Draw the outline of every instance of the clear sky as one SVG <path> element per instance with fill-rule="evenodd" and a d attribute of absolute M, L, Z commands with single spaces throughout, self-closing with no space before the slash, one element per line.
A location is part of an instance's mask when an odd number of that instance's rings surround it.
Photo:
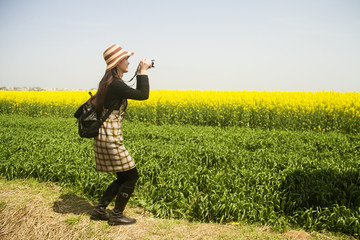
<path fill-rule="evenodd" d="M 84 89 L 97 88 L 106 66 L 102 54 L 107 47 L 116 43 L 128 51 L 132 51 L 136 54 L 130 58 L 130 72 L 124 75 L 125 80 L 131 78 L 141 57 L 156 59 L 156 68 L 149 70 L 151 89 L 220 90 L 316 91 L 325 90 L 360 92 L 360 0 L 352 0 L 186 0 L 173 1 L 169 0 L 88 1 L 76 0 L 0 0 L 0 86 L 13 87 L 30 87 L 76 89 Z"/>

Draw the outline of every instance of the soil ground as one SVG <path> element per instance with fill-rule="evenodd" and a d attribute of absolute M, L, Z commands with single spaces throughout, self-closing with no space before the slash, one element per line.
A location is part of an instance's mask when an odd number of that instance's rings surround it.
<path fill-rule="evenodd" d="M 34 180 L 14 180 L 10 181 L 0 178 L 0 239 L 26 240 L 59 239 L 110 239 L 114 240 L 119 239 L 355 239 L 347 236 L 336 236 L 329 233 L 307 232 L 299 230 L 290 230 L 283 233 L 273 231 L 270 227 L 238 223 L 230 224 L 200 223 L 189 222 L 185 220 L 163 219 L 156 218 L 139 208 L 127 207 L 125 214 L 137 219 L 137 223 L 129 226 L 117 226 L 111 227 L 104 221 L 91 221 L 89 215 L 95 203 L 68 189 L 64 189 L 53 183 L 40 183 Z"/>

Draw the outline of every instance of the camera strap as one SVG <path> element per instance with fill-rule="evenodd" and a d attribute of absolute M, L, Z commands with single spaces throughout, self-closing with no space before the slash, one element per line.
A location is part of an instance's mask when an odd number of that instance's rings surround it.
<path fill-rule="evenodd" d="M 130 83 L 137 75 L 138 72 L 140 68 L 140 63 L 139 63 L 134 75 L 130 80 L 126 81 L 126 82 Z M 152 60 L 152 66 L 151 66 L 153 69 L 154 65 L 154 60 Z M 131 86 L 132 86 L 135 84 L 133 83 Z"/>
<path fill-rule="evenodd" d="M 135 77 L 136 75 L 137 77 L 137 74 L 140 68 L 140 62 L 136 70 L 134 75 L 129 81 L 129 82 L 133 80 Z"/>
<path fill-rule="evenodd" d="M 137 73 L 140 67 L 140 62 L 137 68 L 133 77 L 129 80 L 128 80 L 124 82 L 130 83 L 137 75 Z M 135 84 L 133 83 L 129 86 L 133 86 Z"/>

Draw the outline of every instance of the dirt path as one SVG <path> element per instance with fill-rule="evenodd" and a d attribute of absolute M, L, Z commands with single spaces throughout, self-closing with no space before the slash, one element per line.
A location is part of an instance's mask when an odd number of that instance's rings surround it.
<path fill-rule="evenodd" d="M 143 239 L 352 239 L 350 238 L 337 238 L 318 233 L 309 234 L 301 231 L 289 231 L 283 234 L 273 232 L 267 227 L 260 227 L 252 225 L 241 224 L 228 225 L 197 223 L 192 223 L 182 220 L 157 219 L 138 208 L 127 208 L 126 215 L 137 218 L 137 223 L 133 225 L 110 227 L 107 222 L 99 221 L 90 221 L 89 216 L 93 206 L 92 202 L 68 190 L 62 188 L 52 183 L 39 183 L 33 180 L 21 180 L 7 181 L 0 178 L 0 239 L 32 239 L 36 240 L 49 239 Z"/>

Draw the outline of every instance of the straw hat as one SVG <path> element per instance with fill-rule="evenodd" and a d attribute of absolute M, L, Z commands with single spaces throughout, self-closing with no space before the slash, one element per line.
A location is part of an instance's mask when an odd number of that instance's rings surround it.
<path fill-rule="evenodd" d="M 120 47 L 119 45 L 115 44 L 113 44 L 113 45 L 106 49 L 103 55 L 107 65 L 106 71 L 108 71 L 112 69 L 122 60 L 126 58 L 127 57 L 134 55 L 134 53 L 132 52 L 127 52 Z"/>

